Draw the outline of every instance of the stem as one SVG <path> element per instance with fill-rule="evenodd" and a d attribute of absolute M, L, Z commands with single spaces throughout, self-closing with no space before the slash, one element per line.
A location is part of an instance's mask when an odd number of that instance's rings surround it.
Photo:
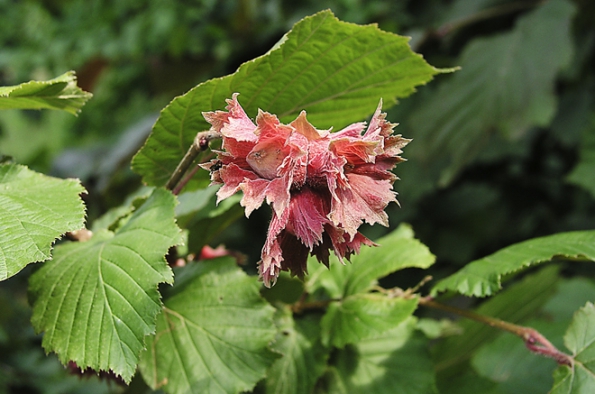
<path fill-rule="evenodd" d="M 301 298 L 299 301 L 292 305 L 291 309 L 294 313 L 298 314 L 303 312 L 307 310 L 316 310 L 318 309 L 323 310 L 331 304 L 332 302 L 339 301 L 338 299 L 332 299 L 321 301 L 304 302 Z"/>
<path fill-rule="evenodd" d="M 554 359 L 560 365 L 573 366 L 573 357 L 560 351 L 540 333 L 535 329 L 514 324 L 495 318 L 489 316 L 481 315 L 471 311 L 461 309 L 434 301 L 429 297 L 421 297 L 418 304 L 428 307 L 441 310 L 474 320 L 481 323 L 509 332 L 520 337 L 524 341 L 527 348 L 531 351 L 537 354 Z"/>
<path fill-rule="evenodd" d="M 210 130 L 209 131 L 199 132 L 188 150 L 167 182 L 165 188 L 173 191 L 177 191 L 176 195 L 182 188 L 177 188 L 178 184 L 184 175 L 188 170 L 194 161 L 201 152 L 207 149 L 210 141 L 221 137 L 221 133 Z"/>

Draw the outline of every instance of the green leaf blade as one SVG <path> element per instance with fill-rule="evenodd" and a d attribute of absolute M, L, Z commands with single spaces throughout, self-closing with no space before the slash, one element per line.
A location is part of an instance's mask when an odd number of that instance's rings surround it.
<path fill-rule="evenodd" d="M 0 87 L 0 109 L 45 109 L 62 110 L 70 113 L 76 115 L 84 105 L 92 96 L 92 94 L 84 91 L 76 85 L 76 77 L 74 71 L 70 71 L 62 75 L 51 80 L 45 81 L 31 81 L 16 86 Z"/>
<path fill-rule="evenodd" d="M 413 230 L 407 225 L 402 225 L 388 235 L 377 240 L 379 247 L 365 247 L 360 250 L 360 254 L 352 257 L 352 262 L 342 266 L 335 257 L 331 257 L 332 262 L 328 270 L 313 258 L 308 259 L 308 270 L 310 274 L 306 286 L 309 293 L 313 293 L 323 288 L 331 298 L 340 298 L 367 292 L 377 284 L 377 280 L 401 269 L 414 267 L 419 268 L 427 268 L 434 263 L 435 257 L 426 246 L 414 238 Z"/>
<path fill-rule="evenodd" d="M 96 370 L 111 370 L 128 382 L 135 372 L 140 352 L 144 346 L 144 337 L 155 331 L 155 319 L 161 308 L 160 296 L 157 287 L 158 283 L 173 281 L 172 273 L 164 258 L 169 248 L 180 241 L 179 231 L 173 219 L 175 200 L 171 193 L 158 189 L 130 218 L 128 222 L 116 233 L 103 230 L 94 235 L 89 241 L 62 245 L 56 249 L 54 260 L 46 264 L 30 278 L 30 294 L 33 306 L 32 323 L 37 332 L 45 331 L 42 344 L 46 351 L 55 351 L 63 364 L 73 360 L 81 368 L 91 367 Z"/>
<path fill-rule="evenodd" d="M 141 355 L 140 370 L 146 382 L 154 389 L 161 388 L 170 393 L 234 393 L 249 390 L 262 378 L 276 357 L 266 346 L 274 337 L 276 332 L 273 321 L 274 309 L 261 298 L 259 292 L 260 285 L 254 277 L 249 277 L 240 270 L 232 258 L 223 258 L 203 263 L 194 278 L 184 282 L 184 286 L 165 302 L 163 312 L 158 318 L 156 335 L 147 340 L 147 351 Z"/>
<path fill-rule="evenodd" d="M 31 262 L 45 261 L 51 257 L 52 244 L 56 238 L 69 231 L 78 230 L 84 226 L 85 208 L 80 196 L 85 190 L 78 181 L 73 179 L 65 180 L 49 177 L 32 171 L 21 165 L 9 164 L 1 164 L 0 169 L 0 234 L 0 280 L 4 280 L 14 275 Z"/>
<path fill-rule="evenodd" d="M 411 316 L 417 307 L 417 299 L 392 298 L 376 293 L 360 294 L 348 297 L 329 306 L 321 322 L 322 340 L 326 347 L 330 345 L 341 348 L 348 344 L 357 343 L 362 340 L 381 334 L 397 326 Z"/>
<path fill-rule="evenodd" d="M 351 123 L 363 120 L 374 112 L 380 98 L 384 100 L 384 109 L 396 103 L 396 99 L 408 96 L 414 91 L 416 86 L 426 84 L 436 74 L 453 70 L 439 70 L 426 63 L 420 55 L 413 53 L 409 47 L 407 38 L 382 31 L 373 25 L 361 26 L 340 21 L 329 11 L 322 11 L 297 23 L 281 44 L 264 55 L 241 65 L 236 73 L 202 83 L 184 95 L 175 99 L 163 111 L 145 145 L 133 160 L 133 167 L 149 185 L 162 185 L 168 178 L 192 142 L 197 132 L 208 130 L 210 126 L 202 117 L 202 112 L 221 109 L 234 92 L 240 93 L 239 100 L 249 116 L 256 116 L 258 108 L 277 115 L 285 122 L 291 121 L 303 110 L 307 111 L 310 122 L 320 129 L 333 127 L 337 130 Z"/>
<path fill-rule="evenodd" d="M 275 361 L 269 370 L 265 384 L 267 393 L 306 394 L 312 393 L 314 387 L 317 380 L 325 371 L 330 349 L 323 346 L 320 340 L 320 317 L 313 315 L 300 316 L 297 320 L 293 318 L 293 314 L 289 308 L 283 308 L 277 312 L 276 321 L 279 331 L 271 348 L 283 356 Z"/>
<path fill-rule="evenodd" d="M 334 363 L 323 378 L 322 385 L 317 392 L 322 393 L 342 393 L 357 394 L 361 393 L 398 394 L 422 394 L 436 393 L 434 373 L 427 346 L 427 340 L 414 331 L 415 319 L 410 318 L 404 322 L 383 334 L 364 340 L 357 344 L 338 351 Z"/>
<path fill-rule="evenodd" d="M 433 295 L 446 290 L 458 292 L 464 295 L 482 297 L 492 295 L 501 289 L 501 277 L 506 274 L 515 272 L 523 268 L 548 261 L 555 257 L 577 258 L 595 261 L 595 231 L 577 231 L 557 234 L 549 236 L 532 239 L 505 248 L 491 255 L 467 264 L 463 269 L 437 283 L 432 290 Z"/>

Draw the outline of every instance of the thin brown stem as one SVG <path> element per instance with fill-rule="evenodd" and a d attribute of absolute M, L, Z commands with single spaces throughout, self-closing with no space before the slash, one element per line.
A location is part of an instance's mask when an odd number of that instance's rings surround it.
<path fill-rule="evenodd" d="M 511 333 L 520 337 L 524 341 L 527 348 L 531 351 L 537 354 L 554 359 L 560 365 L 564 365 L 573 366 L 573 357 L 559 351 L 554 345 L 535 329 L 514 324 L 495 318 L 489 316 L 481 315 L 472 311 L 460 309 L 455 307 L 437 302 L 429 297 L 421 297 L 418 304 L 428 307 L 441 310 L 461 316 Z"/>
<path fill-rule="evenodd" d="M 292 305 L 292 311 L 297 314 L 301 313 L 308 310 L 324 310 L 333 302 L 339 301 L 336 299 L 332 299 L 321 301 L 317 301 L 305 302 L 300 299 L 299 301 Z"/>
<path fill-rule="evenodd" d="M 166 189 L 174 191 L 178 193 L 182 189 L 177 187 L 184 174 L 185 174 L 192 165 L 194 161 L 201 152 L 207 149 L 210 141 L 216 139 L 221 138 L 221 134 L 210 129 L 209 131 L 199 132 L 188 150 L 172 174 L 165 186 Z"/>

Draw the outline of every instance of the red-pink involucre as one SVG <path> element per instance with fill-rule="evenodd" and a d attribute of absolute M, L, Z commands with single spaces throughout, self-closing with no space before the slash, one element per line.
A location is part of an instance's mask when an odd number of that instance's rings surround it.
<path fill-rule="evenodd" d="M 289 125 L 281 124 L 276 116 L 259 110 L 255 125 L 239 104 L 236 92 L 228 103 L 227 110 L 203 113 L 205 118 L 222 137 L 222 151 L 218 152 L 218 158 L 201 166 L 211 171 L 212 184 L 223 184 L 217 194 L 219 202 L 240 190 L 244 193 L 241 202 L 247 217 L 265 201 L 273 208 L 272 218 L 259 264 L 260 276 L 267 288 L 274 284 L 281 270 L 287 270 L 301 278 L 305 275 L 308 253 L 314 256 L 328 267 L 331 249 L 341 261 L 358 252 L 362 244 L 373 246 L 373 242 L 358 232 L 358 227 L 363 223 L 388 225 L 388 218 L 384 210 L 391 201 L 397 202 L 392 186 L 397 177 L 390 171 L 396 164 L 404 160 L 400 156 L 403 147 L 410 141 L 392 133 L 395 125 L 386 121 L 380 103 L 364 133 L 365 122 L 355 123 L 338 132 L 332 133 L 328 130 L 318 130 L 308 122 L 304 111 Z"/>

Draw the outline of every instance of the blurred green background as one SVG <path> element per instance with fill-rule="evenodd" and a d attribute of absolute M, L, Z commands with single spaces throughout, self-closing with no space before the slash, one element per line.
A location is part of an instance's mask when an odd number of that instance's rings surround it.
<path fill-rule="evenodd" d="M 443 75 L 387 112 L 389 121 L 401 123 L 396 131 L 414 140 L 402 155 L 409 160 L 396 168 L 400 206 L 390 205 L 391 229 L 406 221 L 439 258 L 432 274 L 437 278 L 447 275 L 466 263 L 515 242 L 555 232 L 595 228 L 595 1 L 583 0 L 516 1 L 494 0 L 303 0 L 176 1 L 154 0 L 0 0 L 0 85 L 13 85 L 32 79 L 49 79 L 71 69 L 77 72 L 80 86 L 95 95 L 78 117 L 51 111 L 0 111 L 0 153 L 41 172 L 60 177 L 80 177 L 89 193 L 85 198 L 90 222 L 142 185 L 139 178 L 129 168 L 130 158 L 140 148 L 159 112 L 173 98 L 205 80 L 234 72 L 241 63 L 266 53 L 299 19 L 329 7 L 339 19 L 360 24 L 377 23 L 381 29 L 412 37 L 411 46 L 435 67 L 463 66 L 455 75 Z M 92 377 L 82 380 L 68 375 L 53 356 L 46 358 L 29 324 L 29 309 L 24 291 L 28 270 L 0 285 L 0 393 L 48 393 L 121 391 L 125 389 Z M 270 212 L 262 208 L 249 219 L 241 218 L 211 245 L 222 243 L 247 255 L 249 266 L 255 266 L 265 237 Z M 411 286 L 428 272 L 409 272 L 384 280 L 387 285 Z M 374 239 L 389 229 L 365 227 L 364 232 Z M 586 266 L 562 273 L 568 276 L 594 273 Z M 127 392 L 142 392 L 146 389 L 137 378 Z"/>

